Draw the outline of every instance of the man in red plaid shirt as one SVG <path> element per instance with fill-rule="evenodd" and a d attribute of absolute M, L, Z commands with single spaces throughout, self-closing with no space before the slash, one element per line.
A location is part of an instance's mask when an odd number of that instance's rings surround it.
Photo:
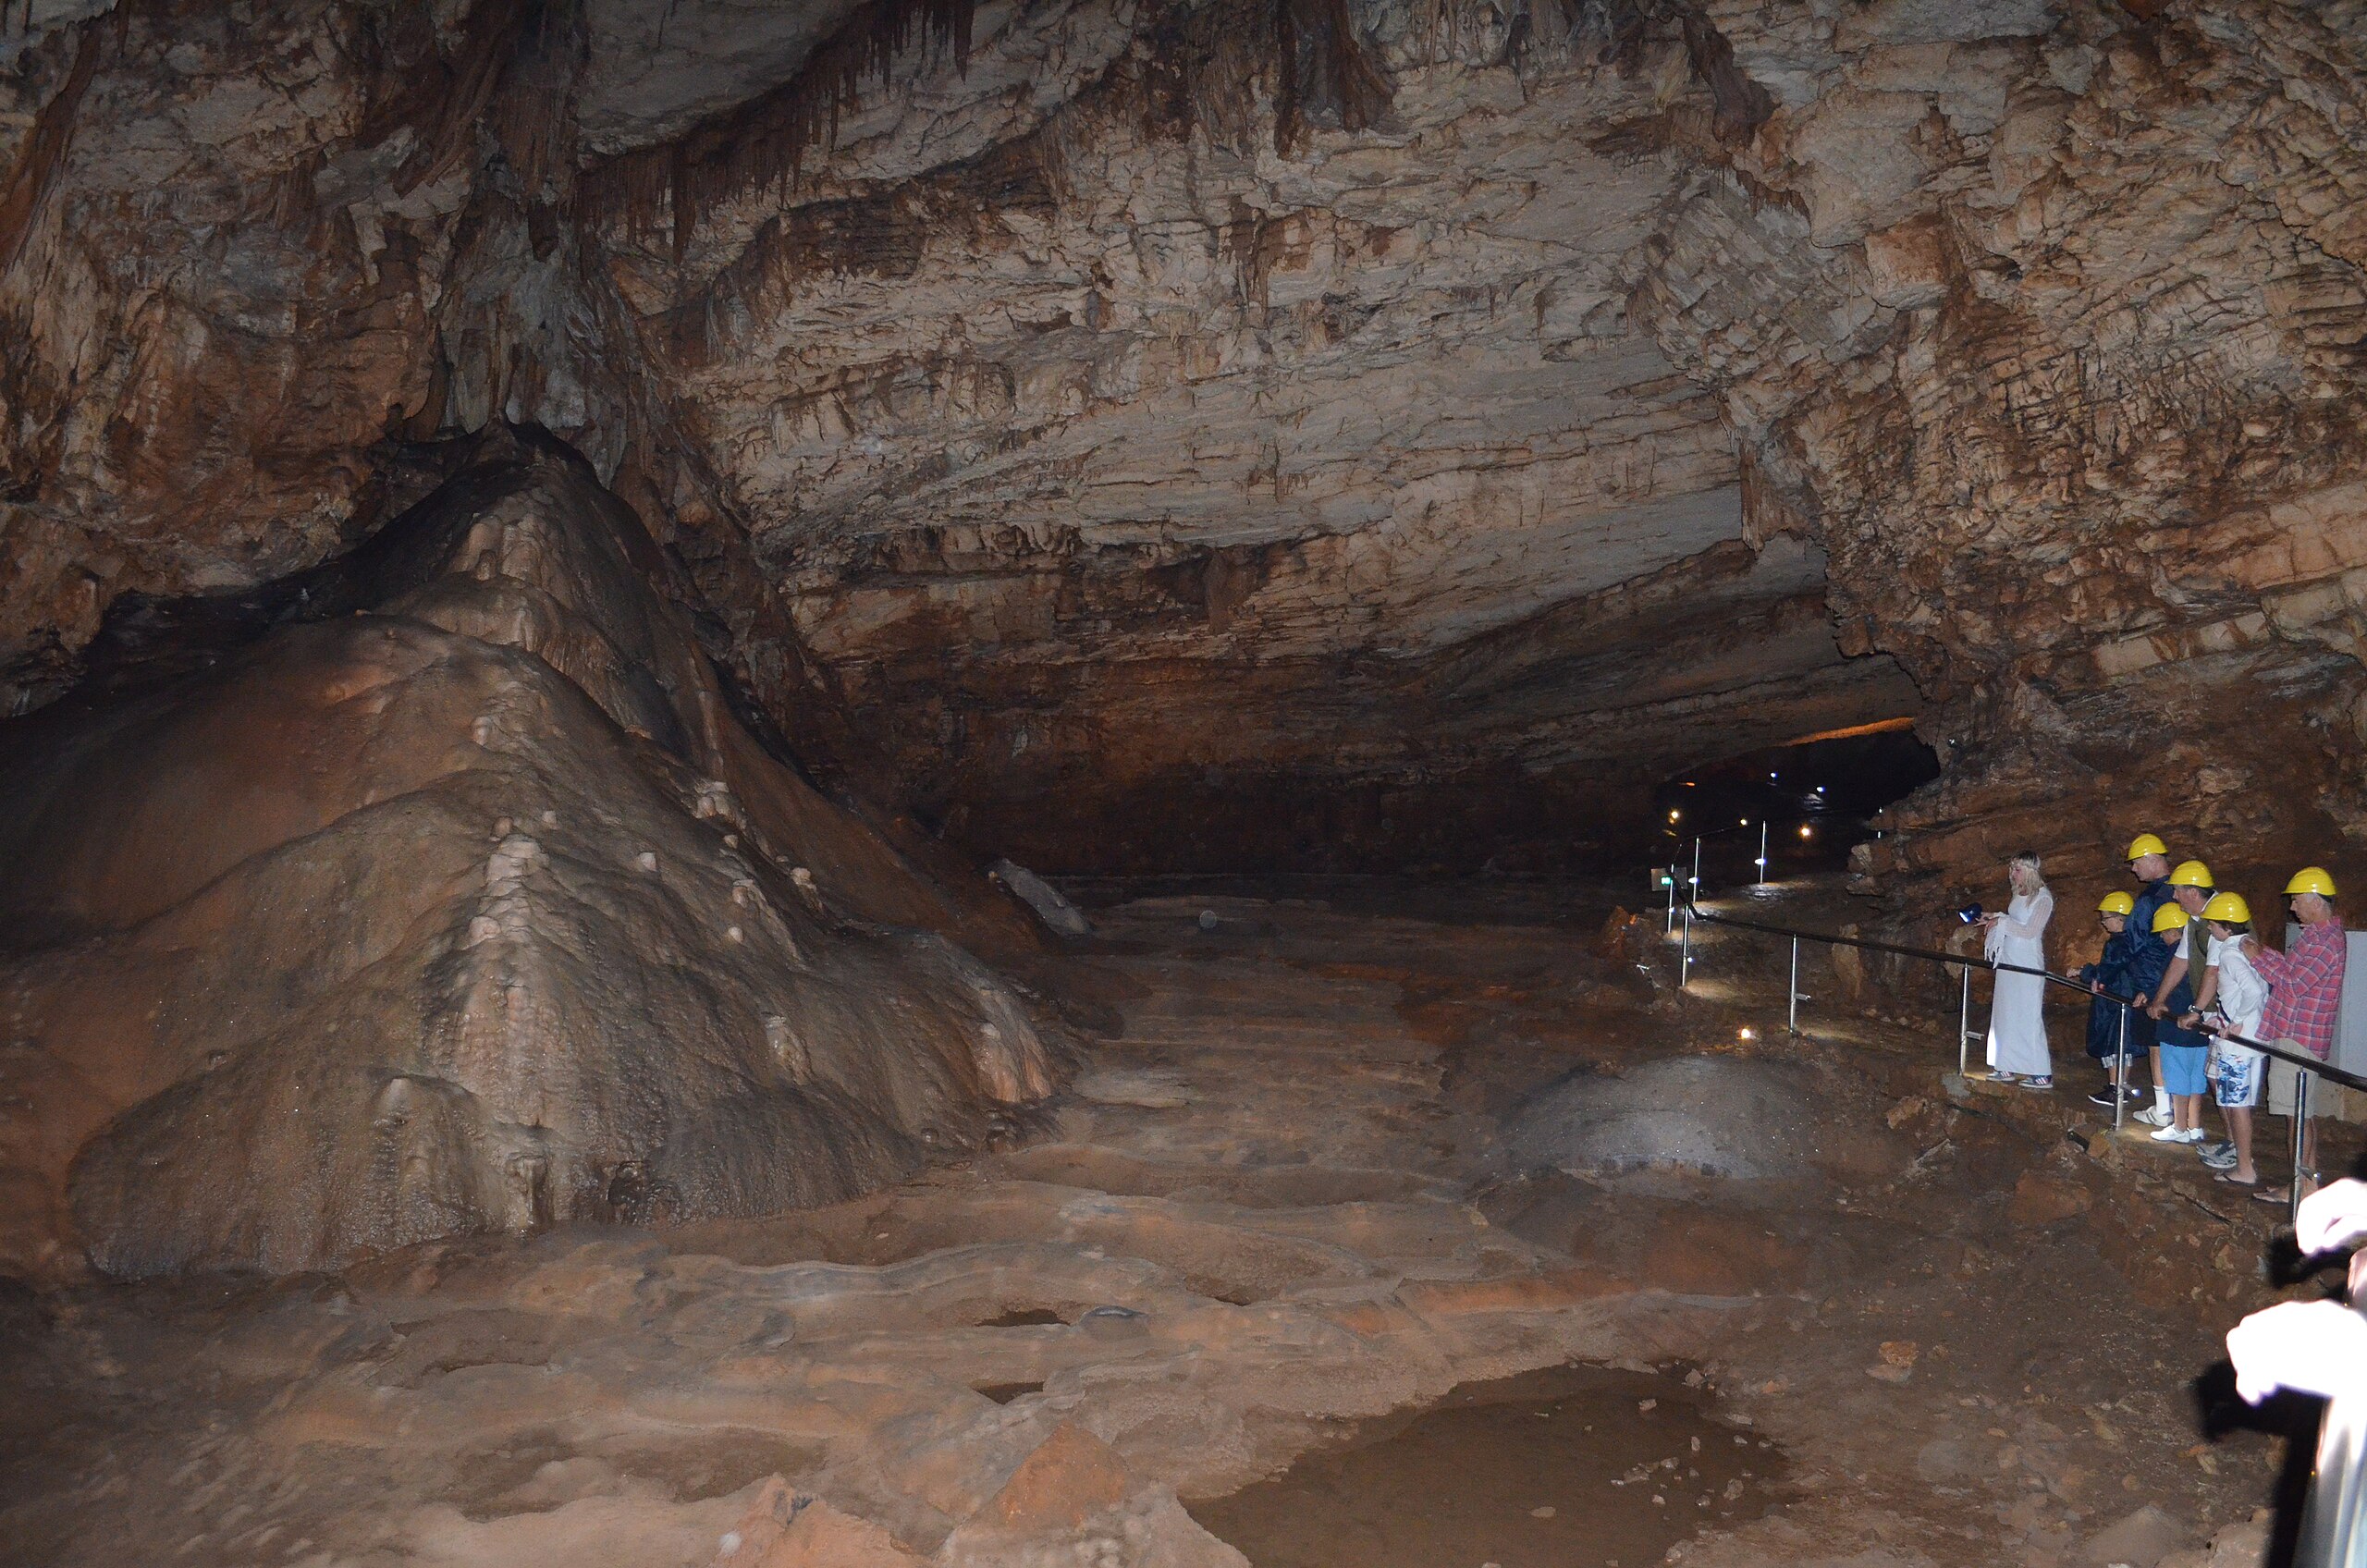
<path fill-rule="evenodd" d="M 2331 1057 L 2346 966 L 2347 935 L 2330 902 L 2336 890 L 2331 876 L 2320 867 L 2308 867 L 2294 876 L 2286 890 L 2300 932 L 2287 951 L 2279 953 L 2246 937 L 2246 951 L 2258 974 L 2274 987 L 2261 1023 L 2262 1039 L 2289 1051 L 2305 1051 L 2321 1061 Z M 2269 1060 L 2265 1109 L 2274 1114 L 2295 1115 L 2304 1068 L 2273 1057 Z M 2314 1133 L 2305 1120 L 2301 1133 L 2300 1163 L 2305 1169 L 2315 1166 Z M 2292 1200 L 2290 1188 L 2258 1192 L 2259 1201 L 2283 1206 Z M 2307 1180 L 2297 1170 L 2296 1183 Z"/>

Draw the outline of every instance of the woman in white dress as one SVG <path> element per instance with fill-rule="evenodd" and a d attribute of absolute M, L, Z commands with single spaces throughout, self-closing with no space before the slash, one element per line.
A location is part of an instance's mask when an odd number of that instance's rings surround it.
<path fill-rule="evenodd" d="M 2041 975 L 2000 973 L 1995 976 L 1986 1056 L 1994 1080 L 2042 1090 L 2052 1088 L 2051 1058 L 2042 1012 L 2045 981 Z M 2042 878 L 2040 858 L 2027 851 L 2014 857 L 2008 867 L 2013 897 L 2005 913 L 1986 914 L 1984 951 L 1989 960 L 2037 969 L 2044 968 L 2043 935 L 2053 911 L 2053 896 Z"/>

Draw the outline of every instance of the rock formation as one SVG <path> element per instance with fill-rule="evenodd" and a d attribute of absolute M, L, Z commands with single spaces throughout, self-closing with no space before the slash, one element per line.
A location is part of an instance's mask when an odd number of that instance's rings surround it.
<path fill-rule="evenodd" d="M 117 1275 L 197 1266 L 315 1267 L 422 1238 L 595 1218 L 658 1222 L 834 1202 L 915 1170 L 928 1145 L 966 1146 L 1051 1085 L 1048 1050 L 1012 987 L 940 932 L 1017 953 L 1026 934 L 982 886 L 966 909 L 909 866 L 879 834 L 816 794 L 742 731 L 677 613 L 660 606 L 632 557 L 639 524 L 580 462 L 493 431 L 454 476 L 354 553 L 260 593 L 141 606 L 110 624 L 85 691 L 9 727 L 0 762 L 0 912 L 22 950 L 0 970 L 10 1022 L 10 1262 L 34 1266 L 68 1233 Z"/>

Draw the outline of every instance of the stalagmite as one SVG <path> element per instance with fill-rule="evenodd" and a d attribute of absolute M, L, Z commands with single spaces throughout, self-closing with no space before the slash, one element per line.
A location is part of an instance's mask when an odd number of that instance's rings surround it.
<path fill-rule="evenodd" d="M 24 1260 L 70 1240 L 112 1274 L 233 1264 L 304 1269 L 431 1236 L 596 1218 L 675 1220 L 829 1202 L 915 1170 L 923 1146 L 975 1144 L 991 1113 L 1043 1096 L 1053 1078 L 1036 1021 L 1002 982 L 940 937 L 867 924 L 935 892 L 888 849 L 751 746 L 733 757 L 735 801 L 803 802 L 766 827 L 800 853 L 863 856 L 834 906 L 761 895 L 761 873 L 722 846 L 711 803 L 728 788 L 625 726 L 668 737 L 711 676 L 675 619 L 626 560 L 632 521 L 571 458 L 496 439 L 374 543 L 404 564 L 370 570 L 355 557 L 320 569 L 312 601 L 336 600 L 362 577 L 384 597 L 359 616 L 292 622 L 257 608 L 210 669 L 152 676 L 128 658 L 106 693 L 59 704 L 17 727 L 0 778 L 15 810 L 0 841 L 9 917 L 80 937 L 12 961 L 0 982 L 35 1047 L 105 1092 L 71 1109 L 89 1141 L 32 1177 L 70 1190 L 71 1228 L 51 1208 L 21 1215 L 10 1246 Z M 217 606 L 196 600 L 152 613 L 224 622 Z"/>

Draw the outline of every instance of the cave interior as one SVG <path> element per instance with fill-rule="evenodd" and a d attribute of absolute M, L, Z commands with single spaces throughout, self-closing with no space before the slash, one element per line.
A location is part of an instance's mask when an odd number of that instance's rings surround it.
<path fill-rule="evenodd" d="M 2263 1267 L 2279 1217 L 2088 1103 L 2080 998 L 2049 1006 L 2057 1088 L 2017 1095 L 1946 1037 L 1989 992 L 1922 961 L 1688 923 L 1681 904 L 1963 957 L 2025 851 L 2056 890 L 2051 967 L 2095 958 L 2090 913 L 2150 831 L 2268 911 L 2295 866 L 2367 875 L 2367 2 L 2298 0 L 5 0 L 0 25 L 0 1562 L 605 1565 L 1753 1563 L 2236 1566 L 2289 1552 L 2314 1417 L 2182 1395 L 2245 1310 L 2313 1285 Z M 2356 1156 L 2361 1096 L 2327 1089 L 2321 1170 Z"/>

